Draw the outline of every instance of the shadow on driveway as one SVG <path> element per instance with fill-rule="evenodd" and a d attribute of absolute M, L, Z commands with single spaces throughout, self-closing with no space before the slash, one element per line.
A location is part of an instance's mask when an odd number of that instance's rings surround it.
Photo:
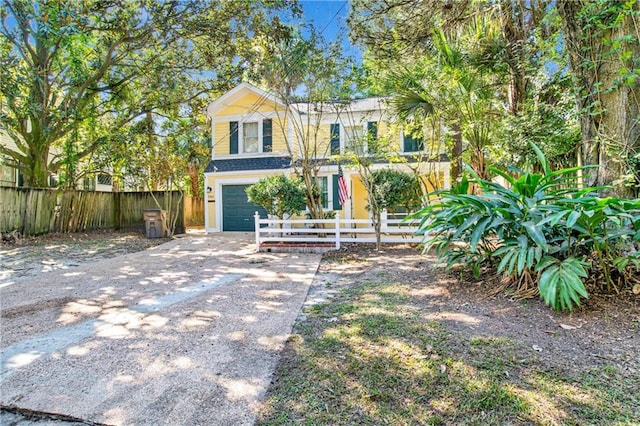
<path fill-rule="evenodd" d="M 32 277 L 22 278 L 0 288 L 1 325 L 0 403 L 5 407 L 62 415 L 102 424 L 203 424 L 253 424 L 258 404 L 269 384 L 281 350 L 299 313 L 320 260 L 319 254 L 289 254 L 255 253 L 251 234 L 226 233 L 210 236 L 188 236 L 145 251 Z"/>

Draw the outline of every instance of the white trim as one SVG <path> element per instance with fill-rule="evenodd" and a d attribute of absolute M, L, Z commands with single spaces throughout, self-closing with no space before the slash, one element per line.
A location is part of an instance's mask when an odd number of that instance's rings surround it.
<path fill-rule="evenodd" d="M 346 147 L 347 139 L 347 134 L 346 129 L 347 127 L 352 128 L 357 128 L 358 124 L 351 125 L 347 125 L 340 122 L 340 151 L 342 155 L 347 154 L 347 145 Z M 368 120 L 360 124 L 362 132 L 359 137 L 364 137 L 367 133 L 367 126 Z M 364 152 L 360 154 L 368 155 L 368 144 L 364 146 Z"/>
<path fill-rule="evenodd" d="M 206 108 L 207 117 L 214 118 L 218 112 L 227 107 L 233 106 L 235 102 L 242 98 L 247 92 L 256 94 L 261 98 L 265 98 L 263 103 L 267 102 L 274 103 L 284 107 L 283 102 L 274 95 L 248 83 L 241 83 L 212 102 L 211 101 Z"/>
<path fill-rule="evenodd" d="M 262 138 L 263 130 L 262 132 L 263 122 L 262 118 L 257 120 L 250 120 L 242 121 L 238 122 L 238 154 L 250 154 L 255 155 L 263 152 L 263 143 Z M 244 132 L 244 128 L 245 124 L 251 124 L 256 122 L 257 126 L 258 136 L 257 134 L 258 142 L 257 151 L 245 152 L 244 140 L 245 138 Z"/>
<path fill-rule="evenodd" d="M 212 118 L 212 122 L 217 123 L 221 123 L 234 121 L 243 122 L 250 122 L 255 121 L 258 119 L 273 119 L 278 117 L 278 113 L 274 111 L 275 112 L 269 112 L 251 111 L 245 114 L 238 114 L 223 116 L 219 116 L 215 118 Z"/>
<path fill-rule="evenodd" d="M 211 158 L 212 160 L 215 159 L 215 147 L 216 143 L 215 134 L 215 124 L 214 120 L 211 120 Z"/>

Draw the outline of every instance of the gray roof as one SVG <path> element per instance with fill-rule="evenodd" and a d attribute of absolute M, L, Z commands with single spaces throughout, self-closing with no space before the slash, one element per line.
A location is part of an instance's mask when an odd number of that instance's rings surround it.
<path fill-rule="evenodd" d="M 338 111 L 361 112 L 368 112 L 383 111 L 388 109 L 389 98 L 379 97 L 373 97 L 371 98 L 367 98 L 345 101 L 325 101 L 320 104 L 306 103 L 302 102 L 293 104 L 294 108 L 301 113 L 318 113 L 322 112 L 326 114 L 337 113 Z M 317 107 L 322 107 L 324 111 L 318 111 Z"/>
<path fill-rule="evenodd" d="M 426 155 L 425 155 L 418 152 L 414 153 L 405 153 L 400 155 L 400 157 L 403 157 L 407 163 L 428 162 L 430 163 L 435 162 L 449 162 L 450 160 L 447 154 L 443 153 L 432 157 L 426 157 Z M 313 160 L 315 163 L 320 162 L 324 165 L 338 165 L 341 161 L 334 158 L 324 159 Z M 395 164 L 388 160 L 390 159 L 379 158 L 373 158 L 373 164 Z M 342 161 L 342 165 L 343 164 L 347 164 L 349 161 Z"/>
<path fill-rule="evenodd" d="M 269 170 L 288 169 L 291 165 L 291 158 L 287 156 L 285 157 L 268 157 L 239 158 L 223 159 L 215 159 L 209 162 L 204 173 L 219 172 L 257 170 Z"/>

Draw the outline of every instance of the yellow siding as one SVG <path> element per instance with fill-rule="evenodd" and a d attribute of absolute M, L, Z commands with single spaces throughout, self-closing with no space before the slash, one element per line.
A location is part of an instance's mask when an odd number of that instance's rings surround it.
<path fill-rule="evenodd" d="M 230 125 L 228 121 L 214 123 L 215 142 L 215 146 L 214 150 L 216 155 L 225 155 L 229 154 L 230 142 Z M 281 120 L 277 118 L 273 118 L 272 125 L 272 151 L 277 152 L 284 153 L 288 152 L 286 143 L 288 135 L 286 128 L 286 120 Z M 283 131 L 283 126 L 286 130 Z"/>
<path fill-rule="evenodd" d="M 322 157 L 331 155 L 330 148 L 330 124 L 322 124 L 318 129 L 317 136 L 316 140 L 318 145 L 317 150 L 317 156 Z"/>
<path fill-rule="evenodd" d="M 287 121 L 284 117 L 274 117 L 272 120 L 272 148 L 273 152 L 288 152 L 287 144 L 287 140 L 289 136 Z"/>
<path fill-rule="evenodd" d="M 368 198 L 366 189 L 359 176 L 352 176 L 352 191 L 353 213 L 353 219 L 369 219 L 369 213 L 366 207 L 368 203 Z"/>
<path fill-rule="evenodd" d="M 212 189 L 211 193 L 206 193 L 205 198 L 205 214 L 208 220 L 208 224 L 209 228 L 215 228 L 216 226 L 215 191 L 215 178 L 211 176 L 207 176 L 205 188 L 208 187 Z"/>
<path fill-rule="evenodd" d="M 223 109 L 215 115 L 219 117 L 233 115 L 245 115 L 251 113 L 267 113 L 272 112 L 278 108 L 274 103 L 263 98 L 254 93 L 249 93 L 237 101 Z"/>

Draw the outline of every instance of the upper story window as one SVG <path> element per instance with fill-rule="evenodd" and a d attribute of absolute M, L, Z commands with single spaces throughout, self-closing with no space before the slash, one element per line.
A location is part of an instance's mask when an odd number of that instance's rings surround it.
<path fill-rule="evenodd" d="M 259 131 L 258 122 L 248 122 L 246 123 L 242 123 L 242 130 L 243 128 L 242 137 L 242 152 L 249 153 L 259 152 Z"/>
<path fill-rule="evenodd" d="M 229 154 L 269 152 L 272 152 L 272 121 L 270 118 L 251 122 L 243 122 L 233 121 L 229 123 L 229 136 L 230 145 Z"/>
<path fill-rule="evenodd" d="M 362 138 L 364 131 L 362 124 L 357 126 L 345 126 L 344 145 L 345 151 L 358 152 L 364 148 L 363 143 L 365 143 Z"/>
<path fill-rule="evenodd" d="M 403 134 L 403 152 L 407 153 L 410 152 L 418 152 L 424 150 L 424 141 L 422 137 L 414 136 L 406 130 Z"/>
<path fill-rule="evenodd" d="M 335 155 L 346 152 L 355 152 L 364 153 L 368 152 L 367 146 L 372 142 L 377 140 L 377 122 L 366 122 L 368 123 L 351 126 L 342 126 L 337 123 L 330 125 L 331 145 L 331 155 Z M 367 141 L 363 138 L 367 134 Z"/>

